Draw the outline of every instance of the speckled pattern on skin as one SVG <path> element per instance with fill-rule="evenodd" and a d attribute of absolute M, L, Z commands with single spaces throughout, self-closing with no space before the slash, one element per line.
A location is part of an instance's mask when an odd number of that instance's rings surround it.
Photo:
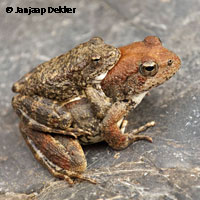
<path fill-rule="evenodd" d="M 137 134 L 155 125 L 154 121 L 148 123 L 128 133 L 124 132 L 128 122 L 125 118 L 131 109 L 136 107 L 142 100 L 150 89 L 163 83 L 175 74 L 179 68 L 181 63 L 179 58 L 172 52 L 163 47 L 160 39 L 154 36 L 148 36 L 143 41 L 133 43 L 124 47 L 116 48 L 104 44 L 101 38 L 94 38 L 87 42 L 80 45 L 73 49 L 68 53 L 52 59 L 50 61 L 40 65 L 14 84 L 13 91 L 21 93 L 13 98 L 12 105 L 21 120 L 20 125 L 20 129 L 24 138 L 31 149 L 36 159 L 43 163 L 54 176 L 64 179 L 71 184 L 73 183 L 72 177 L 90 181 L 94 183 L 94 181 L 84 177 L 81 173 L 85 171 L 86 167 L 86 159 L 80 144 L 87 144 L 96 143 L 104 140 L 114 149 L 123 149 L 135 141 L 140 140 L 145 140 L 152 142 L 151 137 Z"/>
<path fill-rule="evenodd" d="M 163 83 L 171 77 L 176 73 L 180 66 L 180 60 L 174 53 L 163 47 L 161 42 L 159 38 L 151 36 L 146 37 L 144 41 L 132 43 L 132 44 L 125 46 L 119 48 L 122 55 L 120 60 L 114 68 L 110 70 L 106 77 L 102 82 L 101 85 L 103 89 L 107 96 L 121 100 L 127 99 L 132 96 L 141 92 L 148 91 L 152 88 L 157 86 Z M 156 63 L 158 66 L 157 72 L 154 76 L 149 75 L 145 76 L 141 74 L 139 65 L 140 66 L 145 63 L 150 62 L 148 61 Z"/>
<path fill-rule="evenodd" d="M 99 75 L 108 72 L 116 63 L 119 59 L 120 55 L 120 51 L 116 48 L 106 44 L 104 42 L 101 38 L 95 37 L 87 42 L 81 44 L 71 50 L 65 54 L 59 56 L 54 58 L 47 62 L 41 64 L 25 75 L 18 81 L 13 85 L 13 91 L 19 93 L 26 95 L 37 95 L 45 97 L 50 99 L 63 100 L 67 101 L 68 100 L 73 99 L 81 95 L 84 95 L 81 90 L 91 84 L 96 84 L 92 81 Z"/>

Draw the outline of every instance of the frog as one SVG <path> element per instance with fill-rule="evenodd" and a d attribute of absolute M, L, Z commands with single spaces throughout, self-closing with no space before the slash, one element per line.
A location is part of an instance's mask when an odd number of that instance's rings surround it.
<path fill-rule="evenodd" d="M 95 181 L 83 175 L 87 167 L 87 163 L 82 146 L 97 143 L 103 141 L 107 142 L 110 147 L 116 150 L 120 150 L 124 149 L 137 140 L 146 140 L 152 143 L 152 138 L 148 136 L 138 134 L 155 125 L 155 121 L 148 122 L 142 126 L 126 133 L 126 128 L 128 124 L 126 117 L 130 111 L 136 108 L 151 89 L 162 84 L 173 76 L 179 70 L 181 63 L 180 58 L 174 53 L 163 46 L 161 40 L 155 36 L 147 36 L 143 41 L 135 42 L 118 48 L 105 44 L 101 38 L 97 37 L 93 38 L 87 42 L 79 45 L 65 54 L 52 59 L 38 66 L 24 76 L 12 86 L 12 90 L 18 94 L 12 98 L 12 105 L 20 119 L 19 127 L 23 137 L 33 153 L 36 159 L 46 166 L 50 173 L 56 177 L 63 179 L 72 184 L 77 180 L 85 180 L 95 183 Z"/>

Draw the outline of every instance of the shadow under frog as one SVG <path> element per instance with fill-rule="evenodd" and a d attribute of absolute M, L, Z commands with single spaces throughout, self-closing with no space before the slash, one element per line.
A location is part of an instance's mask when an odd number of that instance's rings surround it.
<path fill-rule="evenodd" d="M 129 111 L 137 106 L 145 96 L 150 89 L 163 83 L 175 74 L 180 66 L 180 59 L 174 53 L 163 47 L 160 39 L 154 36 L 149 36 L 140 42 L 135 42 L 129 45 L 118 48 L 105 44 L 101 38 L 97 37 L 93 38 L 87 42 L 79 45 L 65 54 L 54 58 L 38 66 L 24 76 L 12 86 L 13 91 L 20 94 L 13 97 L 12 104 L 14 109 L 20 118 L 20 129 L 23 136 L 33 153 L 36 159 L 46 166 L 54 176 L 65 180 L 72 184 L 74 178 L 96 182 L 81 175 L 86 169 L 87 163 L 81 145 L 85 145 L 105 141 L 114 149 L 123 149 L 132 143 L 137 140 L 146 140 L 152 142 L 152 139 L 148 136 L 138 134 L 150 127 L 156 125 L 154 121 L 148 123 L 128 133 L 125 130 L 128 122 L 125 118 Z"/>

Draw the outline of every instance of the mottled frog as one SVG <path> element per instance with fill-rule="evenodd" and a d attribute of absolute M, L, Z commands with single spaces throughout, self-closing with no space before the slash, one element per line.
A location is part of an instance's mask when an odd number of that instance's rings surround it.
<path fill-rule="evenodd" d="M 36 159 L 43 163 L 54 176 L 67 180 L 69 183 L 73 183 L 73 178 L 92 181 L 92 180 L 81 175 L 86 169 L 87 164 L 81 144 L 90 144 L 105 141 L 114 149 L 124 149 L 130 144 L 137 140 L 145 140 L 152 141 L 151 137 L 138 134 L 148 128 L 155 125 L 154 121 L 148 123 L 128 133 L 125 130 L 128 122 L 125 118 L 129 111 L 137 106 L 145 96 L 150 89 L 163 83 L 175 74 L 179 68 L 181 62 L 177 55 L 162 46 L 160 39 L 154 36 L 149 36 L 140 42 L 135 42 L 129 45 L 118 48 L 105 44 L 101 38 L 97 37 L 93 38 L 87 42 L 79 45 L 67 53 L 52 59 L 38 66 L 24 76 L 12 86 L 13 91 L 20 94 L 13 97 L 12 104 L 14 109 L 20 118 L 20 129 L 24 138 L 31 149 Z"/>

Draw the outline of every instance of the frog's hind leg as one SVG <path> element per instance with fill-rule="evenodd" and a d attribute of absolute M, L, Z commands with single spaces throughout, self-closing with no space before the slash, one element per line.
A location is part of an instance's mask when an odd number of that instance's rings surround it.
<path fill-rule="evenodd" d="M 35 130 L 41 131 L 44 132 L 60 134 L 66 135 L 70 135 L 76 137 L 80 135 L 90 135 L 90 133 L 77 128 L 70 127 L 72 123 L 73 119 L 71 115 L 62 104 L 52 100 L 37 96 L 25 96 L 20 94 L 13 97 L 12 102 L 13 107 L 20 118 L 20 119 L 30 127 Z"/>
<path fill-rule="evenodd" d="M 67 136 L 57 135 L 52 136 L 52 135 L 27 128 L 27 127 L 22 121 L 20 124 L 20 130 L 26 142 L 30 148 L 33 153 L 35 158 L 48 169 L 49 172 L 54 176 L 58 178 L 66 180 L 69 184 L 73 184 L 75 182 L 71 179 L 75 178 L 88 181 L 92 183 L 96 183 L 95 181 L 89 178 L 83 176 L 82 174 L 86 169 L 87 164 L 83 150 L 77 139 L 72 138 Z"/>

